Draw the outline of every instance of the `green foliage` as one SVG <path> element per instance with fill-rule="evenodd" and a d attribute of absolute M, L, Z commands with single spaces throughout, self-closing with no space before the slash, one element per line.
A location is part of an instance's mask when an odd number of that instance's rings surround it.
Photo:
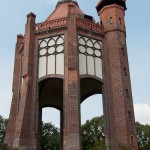
<path fill-rule="evenodd" d="M 60 136 L 60 134 L 59 129 L 52 124 L 50 123 L 43 123 L 42 128 L 42 133 L 41 146 L 41 150 L 59 150 Z"/>
<path fill-rule="evenodd" d="M 4 144 L 0 143 L 0 150 L 9 150 L 6 144 Z"/>
<path fill-rule="evenodd" d="M 85 124 L 81 126 L 82 134 L 82 149 L 85 150 L 105 150 L 104 130 L 104 120 L 103 116 L 99 117 L 96 117 L 90 120 L 87 120 Z M 59 129 L 52 124 L 50 123 L 43 123 L 42 126 L 42 130 L 41 149 L 44 150 L 59 150 L 60 138 L 60 133 Z M 141 124 L 138 122 L 136 122 L 136 130 L 139 143 L 139 150 L 150 150 L 150 125 L 145 125 Z M 8 120 L 3 118 L 4 117 L 0 116 L 0 150 L 8 150 L 7 146 L 4 143 L 4 139 L 6 131 L 7 124 Z M 127 150 L 129 148 L 122 147 L 123 150 Z"/>
<path fill-rule="evenodd" d="M 104 133 L 104 120 L 103 116 L 99 117 L 96 117 L 91 120 L 87 120 L 85 124 L 81 126 L 82 134 L 82 149 L 85 150 L 105 150 L 105 146 Z"/>
<path fill-rule="evenodd" d="M 8 120 L 3 118 L 0 114 L 0 143 L 3 143 L 4 141 L 6 130 Z"/>
<path fill-rule="evenodd" d="M 150 150 L 150 125 L 145 124 L 147 125 L 140 124 L 139 122 L 136 122 L 136 129 L 138 140 L 139 146 L 139 150 Z"/>

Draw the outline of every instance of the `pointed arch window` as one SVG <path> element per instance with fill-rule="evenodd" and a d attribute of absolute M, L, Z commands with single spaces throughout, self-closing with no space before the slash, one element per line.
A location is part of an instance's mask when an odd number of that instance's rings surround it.
<path fill-rule="evenodd" d="M 47 75 L 52 74 L 59 74 L 64 75 L 64 35 L 60 35 L 58 36 L 52 37 L 44 39 L 39 40 L 39 78 L 40 78 Z"/>
<path fill-rule="evenodd" d="M 102 59 L 101 61 L 102 57 L 102 42 L 98 40 L 89 38 L 84 36 L 79 35 L 78 37 L 78 41 L 79 57 L 79 74 L 82 75 L 87 74 L 96 76 L 102 79 Z"/>

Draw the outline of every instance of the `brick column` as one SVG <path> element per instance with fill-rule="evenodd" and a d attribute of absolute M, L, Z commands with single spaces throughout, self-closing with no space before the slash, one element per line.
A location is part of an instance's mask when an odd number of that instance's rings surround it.
<path fill-rule="evenodd" d="M 22 149 L 27 149 L 32 147 L 31 138 L 31 130 L 32 125 L 31 124 L 31 120 L 33 119 L 31 113 L 32 95 L 32 86 L 33 78 L 32 80 L 33 72 L 33 62 L 34 58 L 33 54 L 34 48 L 34 34 L 33 29 L 35 22 L 35 17 L 36 17 L 33 13 L 29 13 L 31 14 L 27 15 L 27 21 L 25 33 L 24 46 L 23 66 L 23 74 L 22 72 L 23 81 L 21 91 L 20 106 L 19 104 L 18 117 L 16 123 L 16 128 L 14 140 L 13 144 L 13 148 Z"/>
<path fill-rule="evenodd" d="M 80 94 L 78 66 L 78 57 L 77 38 L 76 19 L 74 4 L 69 4 L 68 24 L 67 29 L 65 45 L 65 70 L 64 89 L 64 95 L 63 114 L 64 123 L 63 128 L 64 128 L 63 133 L 63 150 L 79 150 L 81 149 L 80 132 Z"/>
<path fill-rule="evenodd" d="M 124 16 L 124 8 L 115 4 L 112 5 L 109 5 L 100 10 L 99 14 L 102 21 L 105 29 L 105 33 L 103 49 L 103 63 L 104 85 L 103 89 L 104 101 L 104 109 L 105 123 L 106 127 L 105 129 L 107 137 L 106 141 L 108 145 L 108 149 L 119 150 L 117 149 L 125 148 L 138 149 L 134 121 L 135 123 L 134 116 L 132 96 L 129 73 L 128 59 L 127 55 L 126 42 L 126 34 Z"/>
<path fill-rule="evenodd" d="M 60 150 L 63 150 L 63 112 L 64 111 L 60 110 Z"/>
<path fill-rule="evenodd" d="M 23 43 L 23 37 L 22 35 L 18 35 L 17 38 L 16 48 L 15 55 L 14 71 L 13 80 L 13 84 L 12 89 L 13 95 L 12 99 L 11 108 L 7 130 L 5 138 L 5 143 L 10 147 L 12 147 L 14 137 L 15 133 L 15 128 L 16 122 L 18 111 L 18 107 L 20 99 L 20 91 L 21 75 L 21 58 L 20 51 L 19 51 Z"/>

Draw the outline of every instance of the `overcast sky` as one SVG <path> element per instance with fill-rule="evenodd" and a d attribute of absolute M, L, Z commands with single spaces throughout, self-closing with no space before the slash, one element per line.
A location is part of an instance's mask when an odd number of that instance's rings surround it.
<path fill-rule="evenodd" d="M 150 10 L 149 12 L 150 0 L 137 0 L 135 1 L 131 0 L 127 0 L 127 6 L 126 17 L 127 39 L 127 43 L 129 59 L 130 71 L 132 87 L 132 91 L 134 103 L 135 113 L 136 120 L 142 123 L 146 123 L 150 124 L 150 60 L 150 50 L 149 46 L 150 42 Z M 12 80 L 13 76 L 14 56 L 16 40 L 16 34 L 24 34 L 26 19 L 26 15 L 30 12 L 34 12 L 36 15 L 36 22 L 43 22 L 49 15 L 54 9 L 57 2 L 57 0 L 0 0 L 0 90 L 0 114 L 6 118 L 8 118 L 9 114 L 11 101 L 12 97 Z M 82 123 L 86 120 L 91 118 L 102 114 L 102 104 L 101 95 L 96 95 L 83 102 L 81 107 Z M 82 10 L 87 14 L 93 16 L 98 22 L 98 18 L 95 7 L 98 1 L 99 0 L 78 0 L 79 5 Z M 59 118 L 59 111 L 51 109 L 49 111 L 45 109 L 43 119 L 45 121 L 51 121 L 58 126 Z"/>

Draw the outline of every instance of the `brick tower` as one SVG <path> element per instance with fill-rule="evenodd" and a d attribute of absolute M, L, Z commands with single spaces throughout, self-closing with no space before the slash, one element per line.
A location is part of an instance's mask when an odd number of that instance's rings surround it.
<path fill-rule="evenodd" d="M 85 14 L 79 7 L 77 2 L 73 0 L 60 0 L 57 4 L 55 9 L 49 17 L 42 23 L 35 23 L 36 16 L 32 13 L 28 14 L 25 32 L 25 35 L 18 35 L 17 40 L 15 56 L 13 87 L 13 94 L 10 115 L 5 139 L 5 143 L 11 148 L 21 150 L 40 150 L 40 143 L 42 115 L 42 108 L 47 107 L 54 107 L 61 111 L 61 143 L 60 150 L 81 150 L 80 115 L 80 104 L 89 96 L 99 93 L 103 95 L 103 103 L 105 123 L 106 146 L 108 150 L 118 150 L 125 147 L 134 150 L 138 150 L 135 128 L 135 123 L 133 107 L 128 61 L 126 43 L 126 34 L 124 18 L 126 7 L 124 0 L 101 0 L 96 7 L 101 23 L 95 23 L 93 17 Z"/>

